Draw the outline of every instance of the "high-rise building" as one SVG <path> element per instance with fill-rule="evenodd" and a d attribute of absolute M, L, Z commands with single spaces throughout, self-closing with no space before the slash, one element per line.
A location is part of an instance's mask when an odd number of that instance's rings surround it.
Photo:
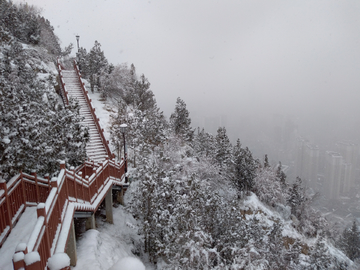
<path fill-rule="evenodd" d="M 331 151 L 327 151 L 326 153 L 325 164 L 325 184 L 324 182 L 326 192 L 329 198 L 334 199 L 338 199 L 341 192 L 342 187 L 343 171 L 343 158 L 339 153 Z"/>
<path fill-rule="evenodd" d="M 316 190 L 320 189 L 319 188 L 318 183 L 318 176 L 319 166 L 320 154 L 319 147 L 311 144 L 303 138 L 298 138 L 297 150 L 296 171 L 296 176 L 299 176 L 307 185 Z"/>

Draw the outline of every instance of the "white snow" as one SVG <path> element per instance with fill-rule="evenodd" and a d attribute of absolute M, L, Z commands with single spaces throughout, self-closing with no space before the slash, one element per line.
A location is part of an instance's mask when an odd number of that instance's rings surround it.
<path fill-rule="evenodd" d="M 57 189 L 56 188 L 52 188 L 49 195 L 48 196 L 45 203 L 45 207 L 46 213 L 49 213 L 49 210 L 51 206 L 51 202 L 52 203 L 54 198 L 56 194 Z"/>
<path fill-rule="evenodd" d="M 114 225 L 105 223 L 100 220 L 96 220 L 99 226 L 97 230 L 87 230 L 77 243 L 77 265 L 71 269 L 74 270 L 80 270 L 84 269 L 91 270 L 107 270 L 122 259 L 125 258 L 134 257 L 132 251 L 136 248 L 134 244 L 140 241 L 140 236 L 138 235 L 136 226 L 127 226 L 127 224 L 137 224 L 136 220 L 124 210 L 124 207 L 120 206 L 117 208 L 113 208 Z M 133 268 L 124 268 L 128 265 L 121 265 L 122 268 L 110 268 L 113 269 L 135 269 Z M 139 270 L 146 268 L 134 268 Z M 129 263 L 133 262 L 131 259 Z"/>
<path fill-rule="evenodd" d="M 66 213 L 64 219 L 62 223 L 63 224 L 62 227 L 59 237 L 55 252 L 56 253 L 61 253 L 65 251 L 66 246 L 67 238 L 69 234 L 69 231 L 71 227 L 71 223 L 73 219 L 74 211 L 74 207 L 72 203 L 69 203 L 68 208 L 67 206 Z"/>
<path fill-rule="evenodd" d="M 134 257 L 126 257 L 121 259 L 108 270 L 145 270 L 145 267 L 143 263 L 138 259 Z"/>
<path fill-rule="evenodd" d="M 13 256 L 13 261 L 16 262 L 23 260 L 24 260 L 24 253 L 22 252 L 17 252 L 19 253 L 15 253 Z"/>
<path fill-rule="evenodd" d="M 11 142 L 9 138 L 7 136 L 2 139 L 3 143 L 8 144 Z"/>
<path fill-rule="evenodd" d="M 26 254 L 24 260 L 26 265 L 30 265 L 41 260 L 39 253 L 36 251 L 32 251 L 34 252 L 30 252 Z"/>
<path fill-rule="evenodd" d="M 58 253 L 49 258 L 48 261 L 48 268 L 51 270 L 59 270 L 68 266 L 70 266 L 70 259 L 66 253 Z"/>
<path fill-rule="evenodd" d="M 15 251 L 19 243 L 26 243 L 28 240 L 37 220 L 36 215 L 36 207 L 27 207 L 24 212 L 21 216 L 16 226 L 12 230 L 2 247 L 0 249 L 0 270 L 12 270 L 13 268 L 12 259 Z"/>
<path fill-rule="evenodd" d="M 19 243 L 16 247 L 15 252 L 25 251 L 26 247 L 26 243 Z"/>
<path fill-rule="evenodd" d="M 92 101 L 92 105 L 95 110 L 96 115 L 99 120 L 100 125 L 104 130 L 104 135 L 106 139 L 106 140 L 110 141 L 110 115 L 116 113 L 117 111 L 113 109 L 108 105 L 104 104 L 104 103 L 101 99 L 100 93 L 98 92 L 91 93 L 91 91 L 87 91 L 89 96 Z M 86 87 L 88 86 L 88 82 L 87 81 L 83 79 L 83 83 L 84 82 Z M 89 87 L 86 89 L 90 89 Z"/>
<path fill-rule="evenodd" d="M 38 217 L 36 222 L 35 227 L 34 227 L 30 237 L 27 245 L 28 247 L 28 252 L 32 251 L 33 250 L 39 235 L 44 224 L 44 218 L 45 217 L 41 216 L 39 217 Z"/>
<path fill-rule="evenodd" d="M 14 224 L 16 220 L 17 220 L 19 216 L 24 210 L 25 205 L 22 204 L 22 206 L 21 204 L 18 210 L 14 216 L 11 220 L 11 223 Z"/>

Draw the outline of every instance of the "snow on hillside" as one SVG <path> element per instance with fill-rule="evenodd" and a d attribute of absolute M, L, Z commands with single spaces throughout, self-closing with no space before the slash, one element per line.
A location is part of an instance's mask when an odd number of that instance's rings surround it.
<path fill-rule="evenodd" d="M 116 113 L 116 108 L 115 108 L 106 102 L 101 98 L 101 94 L 98 92 L 91 93 L 90 89 L 90 85 L 88 81 L 82 78 L 82 79 L 85 84 L 86 90 L 87 90 L 91 100 L 92 100 L 92 105 L 95 109 L 95 113 L 96 115 L 99 119 L 100 125 L 104 130 L 104 135 L 107 140 L 110 141 L 110 115 Z M 113 151 L 110 144 L 109 146 L 112 151 Z"/>

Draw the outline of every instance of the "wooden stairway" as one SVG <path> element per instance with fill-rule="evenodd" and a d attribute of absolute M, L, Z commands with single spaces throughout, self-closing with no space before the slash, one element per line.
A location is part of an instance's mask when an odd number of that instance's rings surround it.
<path fill-rule="evenodd" d="M 106 141 L 104 142 L 102 138 L 104 138 L 102 131 L 96 123 L 97 120 L 95 114 L 90 110 L 93 110 L 88 102 L 83 89 L 84 85 L 81 85 L 81 81 L 76 70 L 66 70 L 62 69 L 61 73 L 65 90 L 68 99 L 73 98 L 79 101 L 80 109 L 80 115 L 84 118 L 82 122 L 83 125 L 89 127 L 89 132 L 90 138 L 86 148 L 87 155 L 89 159 L 97 163 L 102 163 L 109 155 L 105 145 Z"/>

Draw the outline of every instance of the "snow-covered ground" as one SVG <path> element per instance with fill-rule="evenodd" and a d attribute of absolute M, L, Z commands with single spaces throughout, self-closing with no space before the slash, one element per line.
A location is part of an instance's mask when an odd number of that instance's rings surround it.
<path fill-rule="evenodd" d="M 27 207 L 16 225 L 13 229 L 3 245 L 0 249 L 0 270 L 13 270 L 12 258 L 15 252 L 16 246 L 20 243 L 27 243 L 28 240 L 37 220 L 36 207 Z"/>
<path fill-rule="evenodd" d="M 86 80 L 82 79 L 85 84 L 86 90 L 88 91 L 90 98 L 92 101 L 92 105 L 95 109 L 95 113 L 96 115 L 99 119 L 100 125 L 104 130 L 104 135 L 106 139 L 110 141 L 110 115 L 118 112 L 114 105 L 114 107 L 106 103 L 102 100 L 99 92 L 94 92 L 93 94 L 90 90 L 90 85 Z"/>
<path fill-rule="evenodd" d="M 125 211 L 123 206 L 118 207 L 113 209 L 114 224 L 109 224 L 98 220 L 97 222 L 99 226 L 96 230 L 89 230 L 84 233 L 77 243 L 77 257 L 78 259 L 76 267 L 72 267 L 73 270 L 82 269 L 92 270 L 125 269 L 136 269 L 141 270 L 141 268 L 131 268 L 132 265 L 139 265 L 139 262 L 135 263 L 136 259 L 124 259 L 127 258 L 135 258 L 132 252 L 136 250 L 136 243 L 140 243 L 140 236 L 137 234 L 138 230 L 135 219 Z M 119 261 L 120 260 L 127 265 L 122 265 L 122 268 L 110 268 Z M 145 269 L 152 269 L 150 266 Z"/>

